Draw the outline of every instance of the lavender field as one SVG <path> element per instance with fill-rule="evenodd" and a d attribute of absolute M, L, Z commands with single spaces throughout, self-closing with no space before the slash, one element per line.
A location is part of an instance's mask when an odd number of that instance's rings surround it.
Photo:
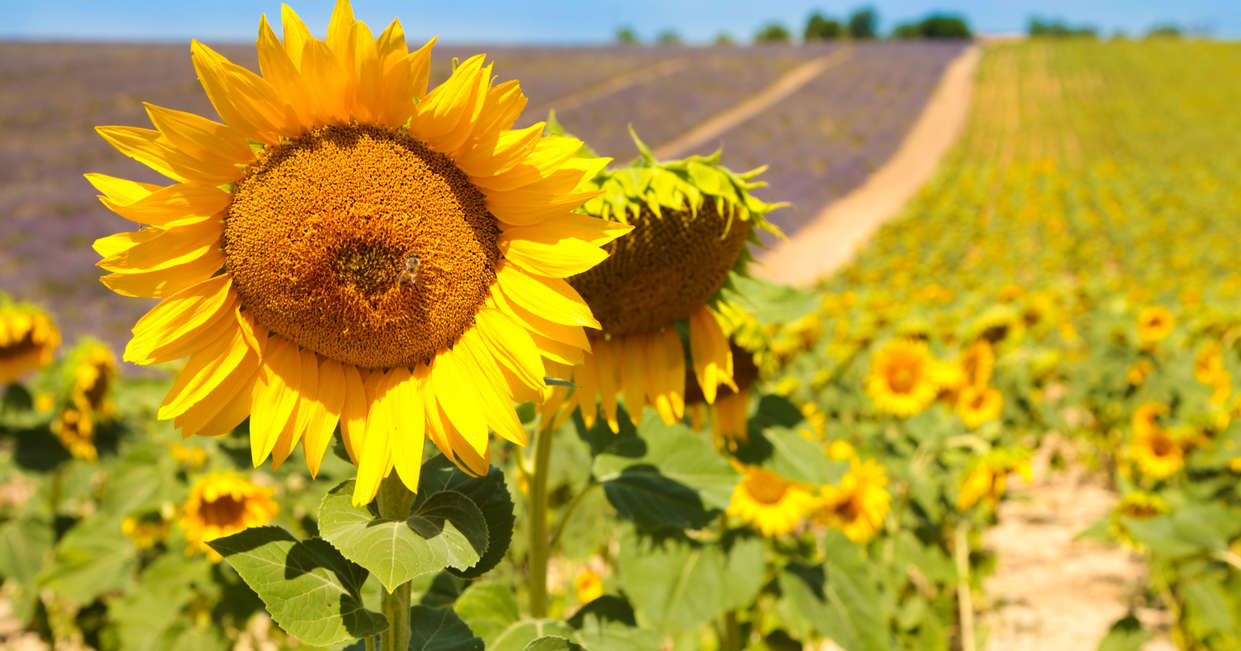
<path fill-rule="evenodd" d="M 117 229 L 116 218 L 101 205 L 81 174 L 91 171 L 158 183 L 162 179 L 125 159 L 94 133 L 97 125 L 147 125 L 142 102 L 215 116 L 193 73 L 188 46 L 144 44 L 73 44 L 0 42 L 0 212 L 6 225 L 0 233 L 0 289 L 53 310 L 68 338 L 91 332 L 119 349 L 135 319 L 147 308 L 140 301 L 120 299 L 100 285 L 90 242 Z M 803 63 L 832 54 L 835 47 L 607 47 L 599 48 L 473 47 L 455 45 L 438 47 L 432 84 L 447 78 L 452 60 L 486 50 L 496 61 L 499 80 L 519 78 L 530 100 L 521 123 L 534 123 L 555 109 L 564 126 L 601 152 L 623 162 L 637 154 L 626 131 L 630 123 L 652 148 L 669 142 L 693 127 L 755 95 Z M 895 150 L 917 116 L 948 62 L 960 52 L 962 44 L 877 43 L 851 46 L 848 57 L 775 106 L 718 136 L 699 153 L 722 146 L 725 164 L 740 170 L 770 162 L 765 199 L 792 202 L 792 207 L 773 214 L 773 220 L 790 235 L 830 201 L 856 187 Z M 239 64 L 257 69 L 253 46 L 227 45 L 216 48 Z"/>

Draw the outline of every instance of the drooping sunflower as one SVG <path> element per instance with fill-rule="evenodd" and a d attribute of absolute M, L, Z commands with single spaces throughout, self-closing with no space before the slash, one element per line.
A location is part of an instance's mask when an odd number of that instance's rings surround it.
<path fill-rule="evenodd" d="M 735 486 L 727 512 L 758 529 L 764 537 L 774 537 L 785 535 L 793 531 L 815 501 L 813 494 L 805 487 L 789 480 L 776 473 L 757 467 L 749 467 L 744 470 L 746 476 Z"/>
<path fill-rule="evenodd" d="M 886 488 L 888 480 L 883 466 L 871 460 L 862 461 L 854 457 L 850 462 L 850 469 L 841 479 L 838 485 L 823 486 L 810 514 L 817 523 L 842 530 L 849 539 L 859 544 L 865 544 L 875 537 L 882 527 L 891 505 L 891 495 Z"/>
<path fill-rule="evenodd" d="M 248 416 L 253 462 L 283 463 L 300 440 L 309 469 L 314 475 L 339 422 L 345 448 L 358 467 L 354 502 L 367 503 L 392 469 L 411 490 L 416 489 L 425 436 L 466 471 L 487 472 L 491 430 L 520 445 L 526 440 L 512 401 L 538 399 L 545 389 L 544 359 L 572 365 L 589 345 L 581 328 L 598 326 L 587 305 L 564 278 L 584 271 L 607 257 L 602 247 L 630 227 L 570 212 L 598 192 L 578 187 L 607 161 L 575 157 L 582 143 L 574 138 L 543 136 L 544 123 L 511 129 L 526 101 L 516 80 L 492 86 L 493 68 L 480 54 L 458 64 L 447 81 L 427 92 L 432 41 L 410 53 L 397 20 L 376 38 L 343 0 L 336 5 L 324 40 L 316 39 L 287 5 L 282 12 L 283 40 L 261 19 L 257 45 L 261 77 L 195 41 L 192 47 L 194 67 L 222 121 L 148 105 L 154 128 L 100 127 L 99 133 L 118 149 L 175 181 L 165 187 L 88 174 L 108 208 L 146 228 L 97 240 L 105 284 L 120 294 L 163 299 L 134 328 L 124 359 L 144 365 L 189 357 L 158 413 L 190 434 L 226 434 Z"/>
<path fill-rule="evenodd" d="M 57 415 L 51 424 L 51 432 L 57 436 L 63 446 L 73 457 L 87 461 L 94 462 L 98 460 L 98 453 L 95 443 L 96 424 L 91 410 L 86 406 L 76 402 L 64 406 Z"/>
<path fill-rule="evenodd" d="M 895 339 L 882 346 L 872 358 L 869 372 L 865 380 L 866 391 L 878 408 L 883 411 L 901 416 L 911 416 L 922 411 L 933 402 L 940 388 L 934 377 L 936 363 L 924 342 L 905 339 Z"/>
<path fill-rule="evenodd" d="M 279 513 L 279 504 L 273 499 L 274 489 L 254 483 L 238 475 L 230 473 L 212 473 L 199 478 L 191 488 L 189 497 L 181 509 L 180 523 L 191 546 L 190 550 L 198 549 L 206 552 L 209 558 L 219 561 L 221 557 L 205 543 L 251 528 L 265 525 Z"/>
<path fill-rule="evenodd" d="M 0 294 L 0 385 L 8 384 L 28 372 L 47 366 L 53 361 L 55 352 L 61 341 L 59 332 L 47 315 L 33 306 L 15 303 L 4 294 Z"/>
<path fill-rule="evenodd" d="M 1003 408 L 1003 395 L 996 387 L 971 385 L 964 388 L 961 392 L 955 409 L 965 425 L 973 430 L 986 422 L 999 418 Z"/>
<path fill-rule="evenodd" d="M 757 230 L 775 231 L 764 215 L 783 204 L 765 204 L 749 192 L 766 184 L 753 180 L 764 168 L 736 175 L 719 164 L 719 153 L 669 162 L 658 162 L 650 150 L 633 134 L 641 155 L 629 168 L 601 171 L 590 184 L 603 192 L 583 205 L 582 212 L 633 228 L 627 236 L 606 246 L 610 256 L 598 266 L 568 279 L 600 321 L 602 331 L 588 336 L 589 352 L 575 369 L 558 369 L 572 378 L 576 391 L 562 390 L 547 406 L 579 407 L 589 426 L 600 410 L 611 431 L 619 431 L 617 403 L 622 401 L 633 423 L 639 422 L 644 408 L 651 405 L 666 423 L 678 422 L 685 417 L 686 372 L 692 370 L 707 404 L 714 404 L 721 385 L 737 390 L 733 357 L 719 315 L 721 292 L 734 276 L 745 276 L 750 256 L 747 244 L 758 242 Z M 679 329 L 688 334 L 688 346 L 683 343 Z"/>
<path fill-rule="evenodd" d="M 88 410 L 95 420 L 101 423 L 108 423 L 114 415 L 115 409 L 112 396 L 118 370 L 116 357 L 110 348 L 94 338 L 85 338 L 77 343 L 64 358 L 61 372 L 53 374 L 58 385 L 52 388 L 54 401 L 70 404 L 80 409 Z"/>
<path fill-rule="evenodd" d="M 1137 321 L 1137 332 L 1139 341 L 1143 347 L 1149 347 L 1170 335 L 1176 323 L 1173 315 L 1166 307 L 1156 305 L 1143 308 L 1139 313 Z"/>
<path fill-rule="evenodd" d="M 1031 481 L 1032 472 L 1029 458 L 1006 451 L 992 453 L 976 462 L 964 480 L 956 504 L 957 510 L 964 512 L 983 499 L 990 510 L 995 509 L 1006 490 L 1008 474 L 1017 473 L 1027 482 Z"/>

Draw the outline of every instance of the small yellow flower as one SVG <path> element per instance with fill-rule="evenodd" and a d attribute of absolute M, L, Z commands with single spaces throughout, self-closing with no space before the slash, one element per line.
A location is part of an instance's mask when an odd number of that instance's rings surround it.
<path fill-rule="evenodd" d="M 727 513 L 755 527 L 766 537 L 774 537 L 788 534 L 794 530 L 806 512 L 814 504 L 814 498 L 805 488 L 775 473 L 759 468 L 747 468 L 743 479 L 735 487 Z"/>
<path fill-rule="evenodd" d="M 584 570 L 577 574 L 574 580 L 574 587 L 577 599 L 579 603 L 584 604 L 591 602 L 603 595 L 603 581 L 599 574 L 590 570 Z"/>
<path fill-rule="evenodd" d="M 213 562 L 222 558 L 205 543 L 210 541 L 237 533 L 246 529 L 266 525 L 279 511 L 279 506 L 273 498 L 274 489 L 256 484 L 232 473 L 212 473 L 202 477 L 192 486 L 189 497 L 183 507 L 180 522 L 193 549 L 202 549 Z"/>
<path fill-rule="evenodd" d="M 1213 390 L 1209 400 L 1209 404 L 1214 407 L 1221 407 L 1225 405 L 1232 394 L 1232 379 L 1227 370 L 1221 370 L 1213 379 L 1211 386 Z"/>
<path fill-rule="evenodd" d="M 1113 509 L 1110 517 L 1109 528 L 1112 535 L 1133 548 L 1141 548 L 1140 544 L 1131 536 L 1123 518 L 1146 520 L 1169 512 L 1169 508 L 1166 502 L 1159 496 L 1155 494 L 1142 492 L 1134 492 L 1124 495 Z"/>
<path fill-rule="evenodd" d="M 921 412 L 933 402 L 940 389 L 933 377 L 935 362 L 925 343 L 904 339 L 890 341 L 874 354 L 866 381 L 866 391 L 880 410 L 902 416 L 910 416 Z"/>
<path fill-rule="evenodd" d="M 1015 457 L 1010 453 L 989 456 L 975 465 L 964 481 L 956 505 L 958 511 L 966 511 L 983 499 L 990 509 L 995 509 L 1006 490 L 1007 475 L 1015 472 L 1028 482 L 1031 478 L 1031 467 L 1028 459 Z"/>
<path fill-rule="evenodd" d="M 174 460 L 180 464 L 191 469 L 199 469 L 206 463 L 206 451 L 202 448 L 198 446 L 186 445 L 179 443 L 174 443 L 170 449 L 170 453 Z"/>
<path fill-rule="evenodd" d="M 55 351 L 60 343 L 60 334 L 47 315 L 32 307 L 7 303 L 4 297 L 0 295 L 0 385 L 8 384 L 27 372 L 45 367 L 52 362 Z"/>
<path fill-rule="evenodd" d="M 856 456 L 856 450 L 852 444 L 842 439 L 838 439 L 832 441 L 827 448 L 827 455 L 829 459 L 836 461 L 850 460 Z"/>
<path fill-rule="evenodd" d="M 1130 454 L 1143 473 L 1159 479 L 1168 477 L 1180 471 L 1184 465 L 1184 447 L 1167 429 L 1157 423 L 1135 428 L 1133 441 L 1130 446 Z"/>
<path fill-rule="evenodd" d="M 1205 385 L 1213 385 L 1221 372 L 1226 372 L 1223 359 L 1222 347 L 1218 341 L 1211 340 L 1206 342 L 1196 353 L 1194 363 L 1194 375 L 1199 382 Z"/>
<path fill-rule="evenodd" d="M 822 486 L 818 500 L 810 514 L 817 523 L 842 530 L 848 538 L 859 544 L 865 544 L 875 537 L 881 528 L 890 508 L 891 494 L 886 490 L 887 480 L 885 468 L 873 461 L 862 462 L 855 458 L 851 461 L 849 472 L 842 477 L 838 486 Z"/>
<path fill-rule="evenodd" d="M 993 387 L 967 386 L 961 393 L 956 409 L 963 422 L 972 429 L 978 427 L 984 423 L 999 418 L 1002 412 L 1003 404 L 1003 395 L 999 390 Z"/>
<path fill-rule="evenodd" d="M 1145 379 L 1153 373 L 1155 369 L 1153 362 L 1148 358 L 1143 357 L 1134 363 L 1127 372 L 1127 379 L 1129 384 L 1135 387 L 1140 386 L 1144 383 Z"/>
<path fill-rule="evenodd" d="M 121 523 L 122 533 L 134 541 L 135 545 L 141 549 L 149 549 L 166 540 L 169 532 L 171 521 L 161 510 L 152 510 L 135 515 L 126 516 Z"/>
<path fill-rule="evenodd" d="M 1228 467 L 1232 472 L 1241 473 L 1241 455 L 1230 460 L 1228 464 Z"/>
<path fill-rule="evenodd" d="M 1140 343 L 1144 346 L 1150 346 L 1162 340 L 1172 333 L 1175 323 L 1173 315 L 1167 308 L 1160 306 L 1149 306 L 1141 310 L 1138 317 L 1138 336 Z"/>
<path fill-rule="evenodd" d="M 95 423 L 90 409 L 74 405 L 69 405 L 63 408 L 51 425 L 51 430 L 73 457 L 91 462 L 98 461 L 98 453 L 94 444 L 95 436 Z"/>
<path fill-rule="evenodd" d="M 1167 405 L 1157 402 L 1147 402 L 1136 408 L 1131 418 L 1131 421 L 1134 432 L 1140 435 L 1149 432 L 1153 429 L 1159 427 L 1158 419 L 1168 415 L 1169 409 Z"/>

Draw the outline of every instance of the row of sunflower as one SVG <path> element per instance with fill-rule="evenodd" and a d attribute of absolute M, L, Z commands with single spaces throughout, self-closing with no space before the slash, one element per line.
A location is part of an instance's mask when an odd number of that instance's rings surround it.
<path fill-rule="evenodd" d="M 820 287 L 820 303 L 810 316 L 773 325 L 764 336 L 778 344 L 769 375 L 772 390 L 825 413 L 825 439 L 843 437 L 887 469 L 898 526 L 949 552 L 954 529 L 968 532 L 971 579 L 989 568 L 976 533 L 990 524 L 1015 475 L 1029 480 L 1031 460 L 1041 448 L 1052 468 L 1075 462 L 1094 469 L 1118 494 L 1116 509 L 1082 534 L 1132 549 L 1149 563 L 1148 582 L 1129 595 L 1130 612 L 1107 635 L 1108 648 L 1136 648 L 1154 636 L 1169 637 L 1182 648 L 1236 649 L 1241 629 L 1241 402 L 1234 379 L 1241 370 L 1241 280 L 1234 243 L 1241 240 L 1241 196 L 1236 190 L 1241 161 L 1231 148 L 1241 123 L 1221 102 L 1238 100 L 1236 86 L 1219 87 L 1241 55 L 1236 44 L 1127 42 L 997 45 L 983 58 L 973 120 L 939 178 L 906 210 L 906 217 L 882 230 L 856 261 Z M 1164 610 L 1171 625 L 1143 616 L 1150 609 Z"/>

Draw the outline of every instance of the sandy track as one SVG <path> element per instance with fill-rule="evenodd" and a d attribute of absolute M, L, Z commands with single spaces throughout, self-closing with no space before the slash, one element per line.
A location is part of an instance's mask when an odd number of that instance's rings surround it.
<path fill-rule="evenodd" d="M 610 78 L 579 91 L 554 99 L 544 104 L 562 113 L 633 86 L 655 80 L 679 71 L 686 67 L 690 62 L 688 58 L 680 58 L 666 59 L 644 67 Z"/>
<path fill-rule="evenodd" d="M 980 55 L 980 47 L 975 45 L 967 49 L 948 66 L 939 84 L 916 122 L 893 157 L 868 178 L 862 186 L 827 206 L 788 240 L 779 242 L 760 255 L 755 271 L 767 279 L 793 285 L 809 285 L 842 266 L 880 225 L 897 214 L 906 203 L 931 177 L 965 123 L 973 94 L 973 77 Z"/>
<path fill-rule="evenodd" d="M 652 150 L 657 159 L 677 158 L 714 139 L 735 126 L 757 115 L 797 91 L 826 70 L 847 60 L 852 55 L 852 48 L 846 45 L 839 48 L 826 56 L 809 61 L 784 74 L 771 84 L 748 99 L 709 118 L 698 126 L 672 141 L 661 145 Z"/>

